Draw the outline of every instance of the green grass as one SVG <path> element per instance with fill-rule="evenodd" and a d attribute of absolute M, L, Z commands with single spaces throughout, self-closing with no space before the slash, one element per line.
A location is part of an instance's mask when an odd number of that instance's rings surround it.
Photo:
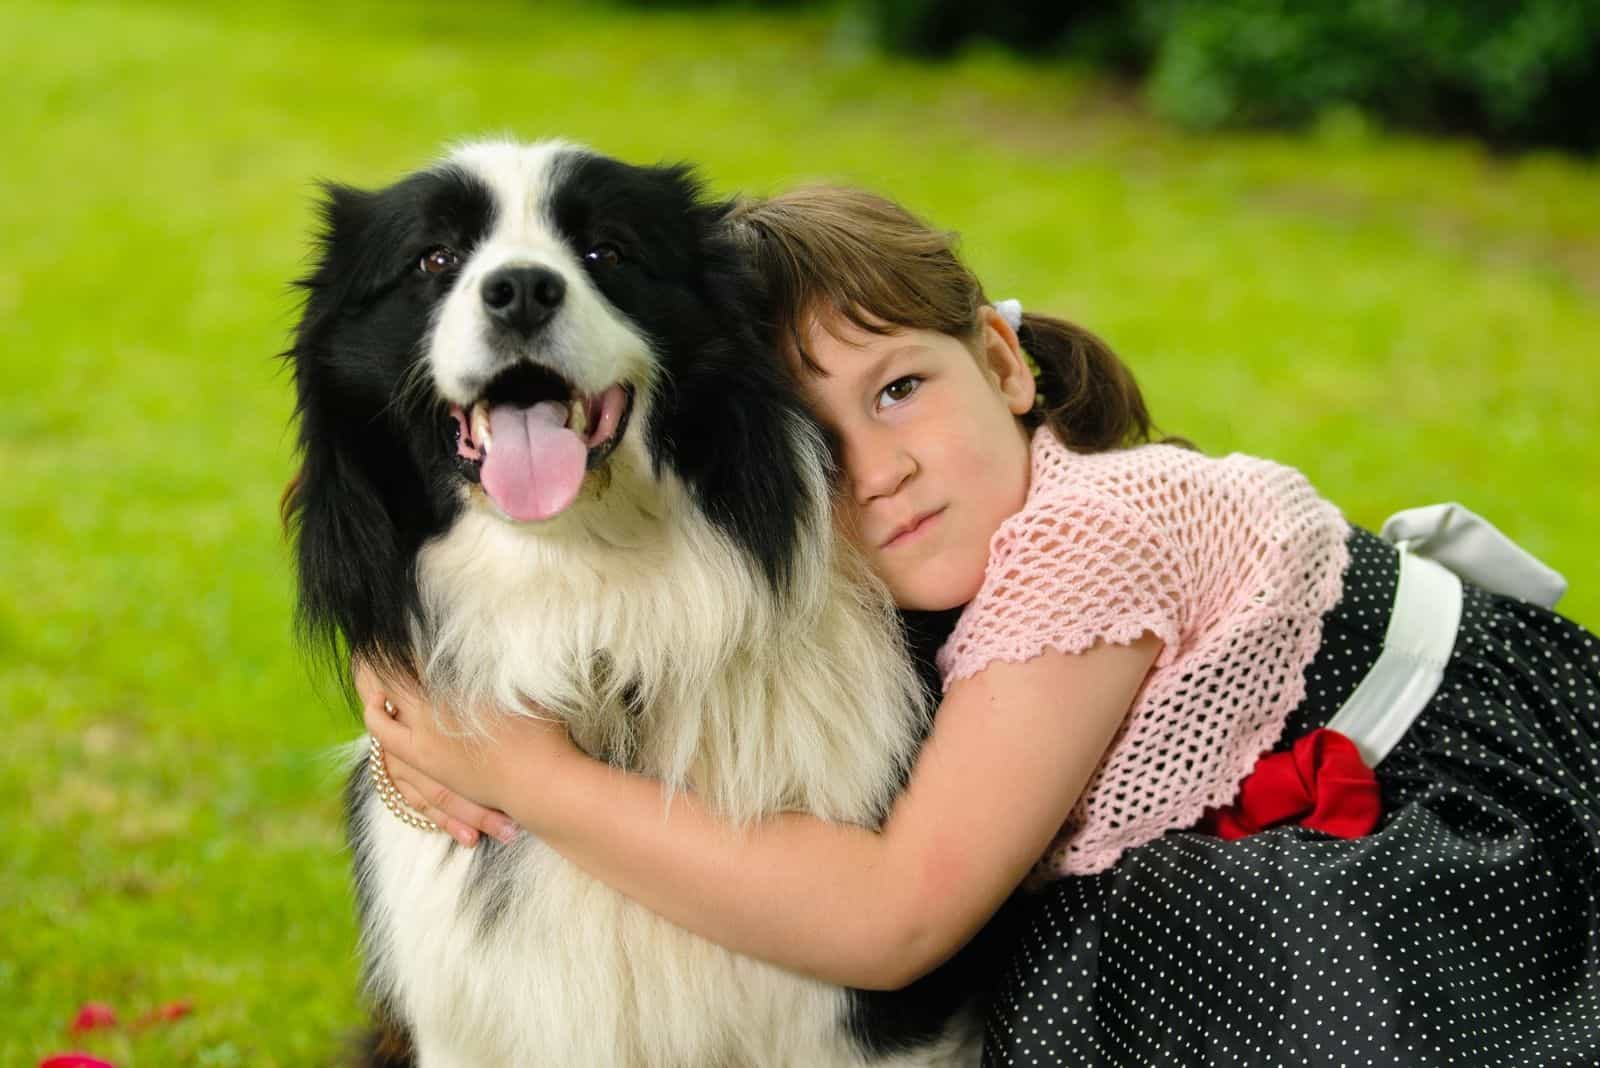
<path fill-rule="evenodd" d="M 126 1018 L 167 999 L 193 998 L 195 1014 L 168 1027 L 83 1041 L 124 1066 L 319 1064 L 358 1017 L 353 937 L 330 749 L 355 731 L 338 695 L 313 685 L 289 640 L 290 582 L 275 504 L 291 468 L 289 383 L 276 361 L 295 313 L 287 281 L 303 268 L 314 178 L 381 184 L 469 134 L 568 135 L 633 160 L 694 159 L 719 191 L 764 191 L 810 176 L 868 183 L 957 229 L 993 293 L 1074 317 L 1105 334 L 1139 372 L 1160 423 L 1214 451 L 1247 450 L 1297 464 L 1354 519 L 1372 525 L 1397 508 L 1447 498 L 1469 502 L 1570 577 L 1569 614 L 1600 625 L 1600 571 L 1588 546 L 1600 522 L 1600 480 L 1593 475 L 1600 413 L 1600 170 L 1551 156 L 1494 160 L 1471 146 L 1382 138 L 1339 116 L 1309 137 L 1187 138 L 1150 122 L 1111 90 L 981 53 L 935 69 L 873 57 L 846 22 L 737 15 L 704 18 L 514 4 L 432 7 L 413 2 L 236 9 L 152 3 L 0 3 L 8 143 L 0 174 L 0 362 L 9 415 L 0 429 L 0 717 L 6 742 L 0 760 L 0 1063 L 24 1065 L 70 1044 L 62 1029 L 82 1000 L 111 1000 Z"/>

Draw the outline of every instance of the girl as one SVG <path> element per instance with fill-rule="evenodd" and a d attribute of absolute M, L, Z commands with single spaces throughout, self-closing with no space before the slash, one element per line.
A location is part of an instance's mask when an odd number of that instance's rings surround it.
<path fill-rule="evenodd" d="M 895 989 L 956 951 L 1026 879 L 1031 913 L 988 1016 L 986 1061 L 1009 1064 L 1597 1064 L 1600 1048 L 1600 645 L 1579 627 L 1536 605 L 1485 591 L 1349 525 L 1295 470 L 1245 456 L 1209 458 L 1178 443 L 1149 444 L 1150 424 L 1132 377 L 1097 338 L 1062 321 L 993 307 L 943 235 L 881 198 L 841 189 L 811 189 L 746 206 L 736 219 L 780 306 L 780 334 L 842 458 L 841 519 L 903 610 L 947 635 L 937 653 L 944 698 L 907 788 L 880 832 L 787 815 L 735 834 L 688 796 L 663 813 L 661 785 L 585 757 L 550 723 L 511 716 L 494 746 L 469 748 L 435 730 L 424 696 L 358 668 L 366 719 L 403 799 L 465 842 L 527 828 L 596 876 L 670 919 L 729 948 L 849 986 Z"/>

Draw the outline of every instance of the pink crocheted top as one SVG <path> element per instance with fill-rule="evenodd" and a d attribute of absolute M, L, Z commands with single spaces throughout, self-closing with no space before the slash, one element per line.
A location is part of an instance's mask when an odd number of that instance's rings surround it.
<path fill-rule="evenodd" d="M 1215 458 L 1174 446 L 1149 445 L 1097 454 L 1074 454 L 1043 428 L 1032 437 L 1032 478 L 1026 504 L 993 535 L 984 581 L 937 657 L 945 689 L 996 661 L 1021 663 L 1050 649 L 1073 654 L 1100 642 L 1129 643 L 1149 631 L 1164 647 L 1098 769 L 1038 868 L 1035 876 L 1095 873 L 1109 867 L 1126 850 L 1195 823 L 1208 808 L 1228 803 L 1262 751 L 1277 742 L 1287 715 L 1305 695 L 1304 671 L 1321 643 L 1321 617 L 1341 595 L 1348 525 L 1295 469 L 1239 454 Z"/>

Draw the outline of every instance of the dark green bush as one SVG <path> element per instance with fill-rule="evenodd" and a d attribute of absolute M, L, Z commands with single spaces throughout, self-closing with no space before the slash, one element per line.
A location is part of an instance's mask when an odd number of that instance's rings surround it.
<path fill-rule="evenodd" d="M 866 0 L 862 4 L 880 41 L 897 51 L 931 57 L 946 56 L 974 38 L 984 38 L 1023 52 L 1047 51 L 1063 38 L 1068 28 L 1094 17 L 1093 8 L 1109 8 L 1115 5 L 1093 5 L 1062 0 L 1018 0 L 1002 3 L 975 3 L 970 0 Z"/>
<path fill-rule="evenodd" d="M 1600 4 L 1592 0 L 1533 0 L 1517 3 L 1356 0 L 1341 4 L 1284 0 L 1232 0 L 1221 4 L 1191 0 L 1169 3 L 1146 85 L 1156 110 L 1193 126 L 1302 123 L 1333 107 L 1350 105 L 1398 126 L 1474 133 L 1502 145 L 1550 144 L 1587 151 L 1600 147 L 1600 123 L 1595 103 L 1600 97 Z"/>
<path fill-rule="evenodd" d="M 813 8 L 826 6 L 818 0 L 609 0 L 618 7 L 662 10 L 725 9 L 771 10 Z"/>
<path fill-rule="evenodd" d="M 1143 78 L 1156 111 L 1196 128 L 1251 124 L 1301 124 L 1332 108 L 1353 107 L 1395 126 L 1476 134 L 1498 145 L 1549 145 L 1592 152 L 1600 146 L 1600 0 L 1118 0 L 1105 4 L 995 0 L 984 5 L 952 0 L 856 0 L 881 39 L 890 48 L 923 55 L 945 54 L 980 36 L 1032 54 L 1071 56 Z"/>

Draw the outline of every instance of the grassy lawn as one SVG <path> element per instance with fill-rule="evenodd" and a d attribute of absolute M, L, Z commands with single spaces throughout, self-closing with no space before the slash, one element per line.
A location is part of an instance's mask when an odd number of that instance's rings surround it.
<path fill-rule="evenodd" d="M 0 725 L 0 827 L 0 1065 L 27 1065 L 70 1044 L 63 1027 L 83 1000 L 111 1001 L 126 1018 L 172 998 L 192 998 L 195 1013 L 173 1025 L 82 1040 L 122 1066 L 321 1064 L 360 1015 L 332 748 L 355 732 L 339 693 L 309 677 L 289 639 L 290 579 L 275 504 L 291 469 L 289 381 L 277 361 L 295 312 L 287 281 L 302 269 L 315 178 L 381 184 L 468 134 L 565 135 L 633 160 L 697 160 L 718 191 L 764 191 L 810 176 L 868 183 L 957 229 L 993 293 L 1074 317 L 1105 334 L 1139 372 L 1160 423 L 1213 451 L 1248 450 L 1298 465 L 1356 521 L 1374 525 L 1398 507 L 1452 498 L 1473 505 L 1570 578 L 1569 615 L 1600 627 L 1600 569 L 1589 546 L 1600 523 L 1600 169 L 1550 156 L 1496 160 L 1469 146 L 1384 139 L 1338 117 L 1308 137 L 1188 138 L 1149 122 L 1115 92 L 980 53 L 939 69 L 875 58 L 848 25 L 825 19 L 631 14 L 533 5 L 304 4 L 267 10 L 182 3 L 0 3 L 10 149 L 0 168 L 0 364 L 10 414 L 0 430 Z"/>

